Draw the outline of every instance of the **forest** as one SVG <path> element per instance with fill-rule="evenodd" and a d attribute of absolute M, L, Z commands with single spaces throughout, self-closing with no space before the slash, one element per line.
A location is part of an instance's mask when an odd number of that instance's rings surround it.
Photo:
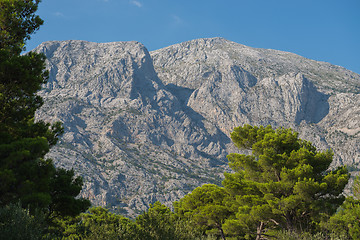
<path fill-rule="evenodd" d="M 360 181 L 357 177 L 352 185 L 352 197 L 342 194 L 350 179 L 350 175 L 346 166 L 330 169 L 333 158 L 332 150 L 318 151 L 311 142 L 299 138 L 298 133 L 290 129 L 246 125 L 235 128 L 231 134 L 232 143 L 246 154 L 232 153 L 227 156 L 231 172 L 225 172 L 221 186 L 210 184 L 200 186 L 169 207 L 158 202 L 151 204 L 149 209 L 133 219 L 114 213 L 102 207 L 92 207 L 89 200 L 78 197 L 83 185 L 82 179 L 74 171 L 55 167 L 51 159 L 45 158 L 50 148 L 56 144 L 63 131 L 61 122 L 49 123 L 35 120 L 35 112 L 43 105 L 43 99 L 36 94 L 48 78 L 44 55 L 32 52 L 21 54 L 25 49 L 25 44 L 44 22 L 36 13 L 40 0 L 0 0 L 0 174 L 0 239 L 360 239 Z"/>

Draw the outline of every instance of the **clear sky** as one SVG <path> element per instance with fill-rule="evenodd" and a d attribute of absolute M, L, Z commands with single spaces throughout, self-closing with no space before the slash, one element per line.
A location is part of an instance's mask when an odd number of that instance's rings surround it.
<path fill-rule="evenodd" d="M 27 44 L 27 50 L 31 50 L 42 42 L 53 40 L 68 40 L 72 39 L 99 42 L 128 41 L 138 41 L 144 44 L 150 51 L 197 38 L 220 37 L 252 47 L 282 50 L 292 52 L 311 59 L 328 62 L 344 67 L 360 74 L 360 0 L 43 0 L 40 4 L 38 13 L 45 23 Z"/>

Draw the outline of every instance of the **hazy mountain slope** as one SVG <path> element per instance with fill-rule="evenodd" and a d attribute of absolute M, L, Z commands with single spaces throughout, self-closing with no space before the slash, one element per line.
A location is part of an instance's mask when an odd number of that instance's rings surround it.
<path fill-rule="evenodd" d="M 40 93 L 46 100 L 37 117 L 51 121 L 59 120 L 64 123 L 65 133 L 58 144 L 49 154 L 58 166 L 75 169 L 86 181 L 82 195 L 90 198 L 93 204 L 114 207 L 119 206 L 126 210 L 125 214 L 134 215 L 157 200 L 169 205 L 194 188 L 204 183 L 220 183 L 223 170 L 227 169 L 226 154 L 236 151 L 229 139 L 229 134 L 235 127 L 246 123 L 290 127 L 300 131 L 301 137 L 312 141 L 322 149 L 333 148 L 335 153 L 334 164 L 351 163 L 358 164 L 360 152 L 359 94 L 360 76 L 343 68 L 303 58 L 294 54 L 277 51 L 251 48 L 219 38 L 195 40 L 175 45 L 149 53 L 143 45 L 137 42 L 95 43 L 80 41 L 46 42 L 35 49 L 47 55 L 50 78 Z"/>

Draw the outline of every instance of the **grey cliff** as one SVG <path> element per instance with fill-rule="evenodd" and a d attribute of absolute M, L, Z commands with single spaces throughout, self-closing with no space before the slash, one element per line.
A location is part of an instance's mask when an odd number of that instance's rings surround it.
<path fill-rule="evenodd" d="M 360 160 L 360 75 L 341 67 L 304 58 L 295 54 L 273 50 L 252 48 L 220 38 L 193 40 L 150 52 L 139 42 L 94 43 L 83 41 L 55 41 L 42 43 L 34 50 L 46 54 L 50 78 L 39 94 L 44 98 L 45 104 L 37 113 L 37 119 L 63 122 L 65 133 L 49 154 L 57 166 L 72 168 L 84 178 L 85 183 L 81 195 L 90 199 L 94 205 L 105 206 L 128 216 L 135 216 L 148 208 L 149 204 L 159 201 L 169 206 L 195 188 L 205 183 L 221 184 L 223 171 L 228 171 L 226 155 L 237 150 L 230 141 L 229 136 L 233 128 L 244 124 L 261 125 L 270 124 L 274 127 L 290 127 L 300 132 L 300 137 L 311 141 L 321 150 L 331 149 L 335 152 L 332 167 L 347 164 L 356 173 Z"/>

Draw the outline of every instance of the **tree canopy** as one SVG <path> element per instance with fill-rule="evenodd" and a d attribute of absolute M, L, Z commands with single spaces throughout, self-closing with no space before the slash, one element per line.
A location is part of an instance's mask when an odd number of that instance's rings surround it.
<path fill-rule="evenodd" d="M 228 195 L 225 189 L 216 185 L 210 184 L 206 184 L 202 186 L 197 188 L 191 193 L 185 196 L 185 197 L 174 203 L 175 211 L 178 214 L 182 217 L 191 221 L 202 231 L 209 235 L 215 235 L 225 239 L 224 232 L 222 226 L 225 221 L 231 214 L 230 210 L 226 205 L 225 201 Z"/>
<path fill-rule="evenodd" d="M 343 204 L 342 204 L 338 210 L 334 215 L 330 217 L 329 221 L 322 223 L 323 227 L 327 231 L 334 233 L 340 233 L 348 239 L 360 239 L 360 183 L 360 179 L 357 175 L 352 186 L 353 196 L 347 197 Z"/>
<path fill-rule="evenodd" d="M 35 112 L 43 105 L 43 99 L 36 94 L 47 80 L 48 73 L 45 69 L 45 55 L 32 52 L 21 55 L 26 40 L 30 39 L 31 34 L 38 30 L 43 21 L 35 14 L 40 0 L 0 0 L 0 133 L 0 205 L 4 206 L 10 203 L 15 203 L 20 201 L 23 206 L 32 209 L 38 208 L 59 214 L 77 214 L 89 207 L 89 201 L 75 198 L 81 190 L 82 182 L 80 177 L 74 178 L 74 171 L 56 169 L 51 160 L 45 158 L 45 155 L 56 142 L 63 129 L 60 123 L 46 123 L 42 121 L 35 121 Z M 71 190 L 64 189 L 71 186 Z"/>
<path fill-rule="evenodd" d="M 236 128 L 230 136 L 237 147 L 250 153 L 244 154 L 233 153 L 228 155 L 229 165 L 235 172 L 225 173 L 223 187 L 205 185 L 196 189 L 190 194 L 181 199 L 175 206 L 175 211 L 184 215 L 190 213 L 192 219 L 202 228 L 206 226 L 206 232 L 210 228 L 219 229 L 227 236 L 241 236 L 245 238 L 253 238 L 260 239 L 264 236 L 273 236 L 275 231 L 284 230 L 292 232 L 314 231 L 318 228 L 320 222 L 335 213 L 336 209 L 341 205 L 345 198 L 342 193 L 349 179 L 346 167 L 340 167 L 333 170 L 329 169 L 333 155 L 331 151 L 319 151 L 309 142 L 298 138 L 298 134 L 292 130 L 282 128 L 275 130 L 270 126 L 266 127 L 255 127 L 247 125 Z"/>
<path fill-rule="evenodd" d="M 281 129 L 274 130 L 270 127 L 254 127 L 248 125 L 234 129 L 231 138 L 239 148 L 251 150 L 252 154 L 248 155 L 232 153 L 228 157 L 230 167 L 237 173 L 229 173 L 225 175 L 224 186 L 232 191 L 239 192 L 238 197 L 234 200 L 239 206 L 237 217 L 239 225 L 254 218 L 254 222 L 257 226 L 258 235 L 268 227 L 279 227 L 292 231 L 298 231 L 311 230 L 313 223 L 319 223 L 323 214 L 332 215 L 345 199 L 342 193 L 348 181 L 349 177 L 346 167 L 340 167 L 331 171 L 329 167 L 332 161 L 332 155 L 331 151 L 320 152 L 309 142 L 298 138 L 298 134 L 290 129 Z M 234 187 L 240 180 L 243 184 Z"/>
<path fill-rule="evenodd" d="M 0 0 L 0 7 L 1 10 L 0 15 L 0 48 L 3 49 L 7 48 L 12 50 L 16 53 L 20 53 L 18 51 L 24 50 L 25 42 L 30 39 L 31 35 L 37 31 L 43 23 L 43 20 L 37 15 L 34 13 L 37 11 L 40 0 Z"/>

